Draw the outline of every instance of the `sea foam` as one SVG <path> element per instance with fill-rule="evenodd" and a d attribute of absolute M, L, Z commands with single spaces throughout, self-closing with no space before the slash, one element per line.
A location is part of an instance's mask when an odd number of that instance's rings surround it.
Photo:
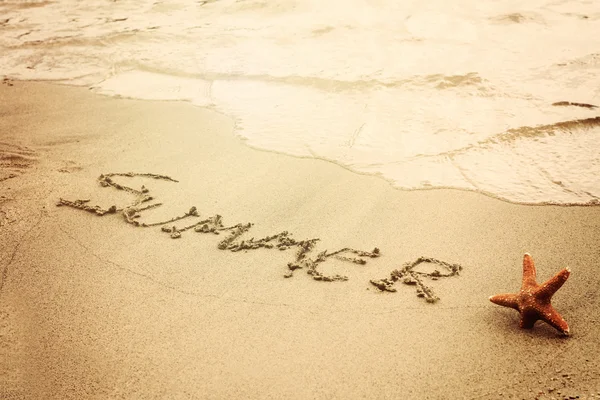
<path fill-rule="evenodd" d="M 379 175 L 401 189 L 450 188 L 473 190 L 514 202 L 530 204 L 597 204 L 600 196 L 599 114 L 600 89 L 600 16 L 589 3 L 535 1 L 525 6 L 510 2 L 482 3 L 469 0 L 451 4 L 440 0 L 428 3 L 383 1 L 378 6 L 364 1 L 282 1 L 273 4 L 256 0 L 157 3 L 143 0 L 133 2 L 89 1 L 26 2 L 10 0 L 0 4 L 0 70 L 11 78 L 45 80 L 90 87 L 102 94 L 153 100 L 183 100 L 224 113 L 236 120 L 235 133 L 252 147 L 299 156 L 330 160 L 356 172 Z"/>

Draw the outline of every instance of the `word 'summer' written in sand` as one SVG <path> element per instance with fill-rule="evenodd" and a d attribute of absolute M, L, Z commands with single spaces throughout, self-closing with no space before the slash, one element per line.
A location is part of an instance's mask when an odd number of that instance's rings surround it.
<path fill-rule="evenodd" d="M 167 221 L 149 222 L 141 222 L 141 212 L 161 206 L 150 193 L 149 189 L 144 186 L 138 189 L 123 185 L 115 181 L 113 177 L 137 177 L 176 182 L 173 178 L 162 175 L 142 173 L 111 173 L 102 175 L 97 179 L 102 187 L 109 187 L 126 192 L 134 196 L 133 202 L 123 208 L 113 205 L 105 209 L 98 206 L 90 206 L 90 199 L 67 200 L 61 198 L 57 204 L 83 210 L 101 216 L 112 214 L 121 214 L 126 222 L 137 227 L 157 227 L 174 239 L 181 238 L 184 232 L 191 231 L 203 234 L 226 235 L 218 244 L 218 249 L 235 252 L 262 249 L 276 249 L 282 251 L 294 248 L 296 251 L 294 260 L 288 263 L 284 278 L 291 278 L 296 270 L 305 270 L 314 280 L 328 282 L 349 280 L 347 276 L 338 274 L 324 274 L 319 267 L 332 258 L 354 264 L 363 265 L 367 263 L 367 259 L 380 257 L 381 253 L 378 248 L 368 251 L 346 248 L 330 252 L 326 250 L 320 252 L 313 257 L 308 257 L 319 239 L 315 238 L 296 241 L 287 230 L 259 239 L 242 239 L 245 233 L 251 229 L 252 223 L 240 223 L 228 226 L 224 224 L 222 215 L 216 215 L 202 219 L 196 207 L 192 207 L 186 212 Z M 433 258 L 421 257 L 414 261 L 404 264 L 402 268 L 393 270 L 388 278 L 369 281 L 381 291 L 395 292 L 394 283 L 399 282 L 416 287 L 417 296 L 424 298 L 427 302 L 434 303 L 439 299 L 431 288 L 423 282 L 425 278 L 433 280 L 458 275 L 462 267 L 457 264 L 452 264 Z M 428 263 L 436 265 L 445 271 L 422 272 L 414 269 L 421 263 Z M 177 227 L 175 223 L 182 223 L 190 220 L 188 225 Z"/>

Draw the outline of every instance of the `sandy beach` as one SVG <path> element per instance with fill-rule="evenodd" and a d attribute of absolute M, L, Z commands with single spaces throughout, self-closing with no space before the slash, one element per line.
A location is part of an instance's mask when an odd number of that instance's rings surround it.
<path fill-rule="evenodd" d="M 250 148 L 233 135 L 233 120 L 213 111 L 179 102 L 157 102 L 109 98 L 86 89 L 30 82 L 5 81 L 0 88 L 0 399 L 323 399 L 386 398 L 437 399 L 537 399 L 600 398 L 599 207 L 523 206 L 460 190 L 400 191 L 376 176 L 359 175 L 327 161 L 298 158 Z M 573 274 L 553 298 L 553 304 L 570 325 L 572 334 L 566 338 L 541 321 L 531 330 L 520 329 L 518 312 L 489 303 L 489 295 L 520 290 L 523 256 L 526 251 L 535 258 L 540 283 L 568 266 Z M 319 265 L 318 273 L 300 267 L 287 279 L 298 252 L 297 245 L 231 251 L 218 249 L 230 230 L 217 235 L 189 229 L 174 239 L 160 227 L 181 227 L 221 214 L 224 226 L 253 223 L 240 239 L 258 239 L 285 232 L 297 242 L 316 239 L 306 256 L 312 258 L 346 248 L 345 257 L 364 260 L 365 264 L 332 257 Z M 121 212 L 97 215 L 67 206 L 56 207 L 58 200 L 89 200 L 88 206 L 123 208 L 137 195 L 98 184 L 100 174 L 129 173 L 165 175 L 178 182 L 144 177 L 111 176 L 112 181 L 141 191 L 142 184 L 161 206 L 140 213 L 139 222 L 165 221 L 196 208 L 199 215 L 161 226 L 143 227 L 128 223 Z M 383 292 L 369 282 L 390 277 L 390 272 L 423 256 L 462 266 L 458 275 L 436 279 L 421 275 L 439 301 L 419 297 L 415 285 L 395 284 L 396 292 Z M 415 268 L 423 273 L 449 272 L 440 265 L 424 263 Z"/>

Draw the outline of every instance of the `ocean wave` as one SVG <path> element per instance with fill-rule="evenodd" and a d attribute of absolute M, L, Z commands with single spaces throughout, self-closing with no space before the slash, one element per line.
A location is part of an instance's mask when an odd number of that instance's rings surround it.
<path fill-rule="evenodd" d="M 594 204 L 600 191 L 595 178 L 600 172 L 596 150 L 599 137 L 598 119 L 589 105 L 600 104 L 600 43 L 595 34 L 600 28 L 600 21 L 591 4 L 558 2 L 516 6 L 503 3 L 460 2 L 461 7 L 439 0 L 427 4 L 384 1 L 381 8 L 359 0 L 326 2 L 286 0 L 275 3 L 256 0 L 241 1 L 157 2 L 146 0 L 127 2 L 66 0 L 25 2 L 7 1 L 0 3 L 0 71 L 13 78 L 58 81 L 62 83 L 88 86 L 103 94 L 152 100 L 183 100 L 227 114 L 235 120 L 235 133 L 251 147 L 303 157 L 326 159 L 360 173 L 376 174 L 404 189 L 454 188 L 474 190 L 510 201 L 529 204 Z"/>

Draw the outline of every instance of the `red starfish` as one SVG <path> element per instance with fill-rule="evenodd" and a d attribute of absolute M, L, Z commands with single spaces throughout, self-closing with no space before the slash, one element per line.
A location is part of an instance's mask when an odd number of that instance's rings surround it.
<path fill-rule="evenodd" d="M 532 257 L 526 253 L 523 260 L 523 278 L 521 290 L 517 293 L 513 294 L 501 294 L 492 296 L 488 299 L 494 303 L 503 306 L 513 308 L 519 311 L 521 315 L 520 328 L 532 329 L 537 320 L 542 320 L 552 326 L 565 335 L 569 335 L 569 328 L 567 323 L 555 309 L 551 306 L 551 299 L 555 292 L 563 285 L 570 275 L 570 269 L 566 268 L 562 270 L 553 277 L 541 285 L 538 285 L 536 281 L 536 269 Z"/>

